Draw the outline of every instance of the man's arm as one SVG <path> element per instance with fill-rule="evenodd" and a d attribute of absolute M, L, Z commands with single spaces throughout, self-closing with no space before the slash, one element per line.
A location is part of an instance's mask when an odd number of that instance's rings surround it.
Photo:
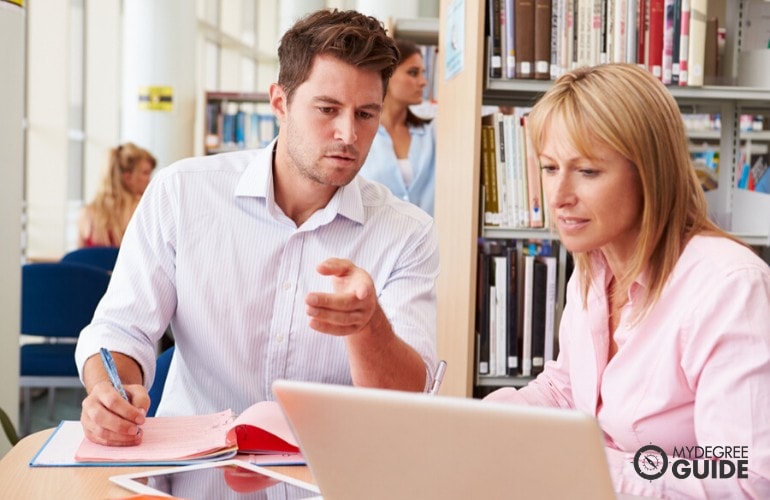
<path fill-rule="evenodd" d="M 130 401 L 124 400 L 113 386 L 98 354 L 87 359 L 83 371 L 83 381 L 88 395 L 82 403 L 81 423 L 86 437 L 95 443 L 114 446 L 127 446 L 139 444 L 141 440 L 141 431 L 139 426 L 144 423 L 146 412 L 150 402 L 147 390 L 142 384 L 142 372 L 138 363 L 132 358 L 120 353 L 112 353 L 120 377 Z"/>
<path fill-rule="evenodd" d="M 378 302 L 374 285 L 368 273 L 348 260 L 331 258 L 318 265 L 317 271 L 324 275 L 332 276 L 334 281 L 334 293 L 309 293 L 306 298 L 307 313 L 310 318 L 310 327 L 319 332 L 334 335 L 345 336 L 349 357 L 352 378 L 355 385 L 417 391 L 425 390 L 426 383 L 426 367 L 419 353 L 396 335 Z"/>

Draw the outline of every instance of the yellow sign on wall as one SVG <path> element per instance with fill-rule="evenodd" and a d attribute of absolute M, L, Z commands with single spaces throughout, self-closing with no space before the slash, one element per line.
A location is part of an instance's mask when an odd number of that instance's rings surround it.
<path fill-rule="evenodd" d="M 21 7 L 25 6 L 23 0 L 3 0 L 9 3 L 15 4 Z M 2 0 L 0 0 L 0 1 L 4 1 Z"/>
<path fill-rule="evenodd" d="M 139 89 L 139 95 L 138 102 L 140 110 L 159 111 L 171 111 L 173 108 L 173 88 L 166 86 L 141 86 Z"/>

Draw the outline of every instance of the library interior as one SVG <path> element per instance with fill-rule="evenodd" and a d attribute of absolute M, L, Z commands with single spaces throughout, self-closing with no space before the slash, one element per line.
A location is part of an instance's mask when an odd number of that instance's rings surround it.
<path fill-rule="evenodd" d="M 433 215 L 441 267 L 436 282 L 436 347 L 447 368 L 441 384 L 441 395 L 480 399 L 501 388 L 522 388 L 559 356 L 559 326 L 575 261 L 555 230 L 541 181 L 541 172 L 526 130 L 529 110 L 562 74 L 577 67 L 629 62 L 645 68 L 665 85 L 681 111 L 693 167 L 705 193 L 711 220 L 770 262 L 770 0 L 387 0 L 70 0 L 66 1 L 0 0 L 0 28 L 4 49 L 0 55 L 0 159 L 6 178 L 0 185 L 0 259 L 0 324 L 7 333 L 0 340 L 0 406 L 21 437 L 80 417 L 80 381 L 54 389 L 32 385 L 32 400 L 22 397 L 20 345 L 42 341 L 23 330 L 22 268 L 28 264 L 57 262 L 79 247 L 78 219 L 84 207 L 97 195 L 108 154 L 120 144 L 133 143 L 151 152 L 156 162 L 153 175 L 180 159 L 265 147 L 278 135 L 278 124 L 269 103 L 268 88 L 278 78 L 277 46 L 282 34 L 300 17 L 321 8 L 355 9 L 381 20 L 391 36 L 417 43 L 425 66 L 424 102 L 411 108 L 435 127 L 435 207 Z M 0 438 L 0 458 L 12 448 Z"/>

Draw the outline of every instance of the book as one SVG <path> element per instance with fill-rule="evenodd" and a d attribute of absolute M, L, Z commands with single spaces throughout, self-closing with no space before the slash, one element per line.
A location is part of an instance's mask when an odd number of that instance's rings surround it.
<path fill-rule="evenodd" d="M 518 344 L 519 340 L 518 335 L 519 330 L 518 317 L 517 272 L 516 274 L 518 256 L 514 242 L 510 242 L 506 248 L 506 256 L 508 271 L 507 311 L 506 318 L 507 342 L 507 375 L 512 376 L 517 375 L 519 370 L 519 353 Z"/>
<path fill-rule="evenodd" d="M 648 0 L 648 12 L 646 49 L 647 53 L 646 65 L 648 70 L 657 78 L 662 80 L 662 69 L 663 65 L 665 9 L 664 0 Z"/>
<path fill-rule="evenodd" d="M 488 15 L 487 16 L 487 22 L 489 46 L 489 78 L 502 78 L 502 43 L 500 27 L 500 4 L 501 0 L 487 0 Z"/>
<path fill-rule="evenodd" d="M 535 257 L 532 253 L 524 256 L 523 315 L 522 338 L 521 365 L 521 375 L 527 377 L 532 375 L 532 348 L 533 326 L 533 294 Z"/>
<path fill-rule="evenodd" d="M 550 79 L 551 75 L 550 71 L 551 51 L 551 0 L 535 0 L 534 9 L 534 45 L 533 49 L 534 61 L 534 78 L 539 79 Z"/>
<path fill-rule="evenodd" d="M 678 86 L 687 86 L 688 74 L 689 35 L 690 31 L 690 0 L 681 0 L 680 21 L 679 52 L 679 71 Z"/>
<path fill-rule="evenodd" d="M 704 86 L 704 69 L 706 37 L 707 0 L 690 0 L 689 22 L 689 35 L 688 54 L 687 59 L 688 63 L 687 78 L 686 82 L 687 86 Z"/>
<path fill-rule="evenodd" d="M 514 3 L 514 27 L 516 63 L 516 77 L 520 79 L 530 79 L 534 77 L 535 49 L 534 31 L 535 13 L 534 0 L 516 0 Z"/>
<path fill-rule="evenodd" d="M 522 117 L 522 126 L 524 130 L 525 142 L 525 157 L 528 200 L 529 220 L 529 227 L 536 228 L 540 228 L 544 227 L 542 186 L 540 164 L 532 144 L 531 135 L 527 130 L 527 114 Z"/>
<path fill-rule="evenodd" d="M 253 405 L 236 417 L 231 410 L 203 415 L 147 418 L 142 427 L 143 437 L 140 445 L 127 447 L 100 445 L 85 438 L 79 421 L 64 421 L 30 462 L 30 466 L 127 465 L 179 465 L 231 458 L 238 454 L 258 455 L 268 457 L 258 463 L 304 464 L 297 442 L 277 402 L 263 401 Z"/>
<path fill-rule="evenodd" d="M 531 325 L 532 332 L 531 337 L 531 367 L 532 375 L 535 376 L 542 372 L 544 366 L 545 344 L 546 305 L 547 297 L 547 269 L 546 265 L 539 256 L 532 262 L 533 268 L 532 274 Z"/>

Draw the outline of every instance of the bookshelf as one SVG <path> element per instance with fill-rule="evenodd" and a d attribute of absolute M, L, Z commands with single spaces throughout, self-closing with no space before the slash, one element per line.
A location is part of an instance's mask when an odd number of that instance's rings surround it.
<path fill-rule="evenodd" d="M 277 123 L 269 105 L 269 97 L 267 93 L 249 92 L 206 92 L 205 99 L 204 142 L 204 154 L 212 154 L 242 149 L 263 147 L 273 139 L 277 133 Z"/>
<path fill-rule="evenodd" d="M 533 234 L 496 229 L 484 231 L 480 215 L 481 175 L 481 105 L 531 106 L 551 85 L 551 81 L 490 79 L 484 63 L 485 43 L 485 2 L 464 2 L 463 68 L 452 79 L 444 80 L 444 60 L 440 61 L 439 101 L 453 105 L 442 107 L 437 117 L 437 166 L 435 219 L 439 237 L 442 267 L 437 283 L 438 311 L 438 354 L 449 362 L 442 390 L 443 394 L 468 397 L 473 394 L 476 383 L 475 339 L 477 243 L 479 236 L 529 238 Z M 720 114 L 722 125 L 719 133 L 720 155 L 719 188 L 708 192 L 710 208 L 718 224 L 754 245 L 770 246 L 770 195 L 735 188 L 735 169 L 740 147 L 739 119 L 741 114 L 768 114 L 770 110 L 770 89 L 710 85 L 697 87 L 669 87 L 683 112 L 692 113 L 711 112 Z M 741 41 L 738 35 L 745 2 L 740 0 L 726 9 L 727 36 L 725 46 L 725 64 L 730 82 L 734 82 Z M 457 0 L 441 0 L 439 48 L 447 46 L 449 15 Z M 484 383 L 503 385 L 503 380 L 489 380 Z"/>

